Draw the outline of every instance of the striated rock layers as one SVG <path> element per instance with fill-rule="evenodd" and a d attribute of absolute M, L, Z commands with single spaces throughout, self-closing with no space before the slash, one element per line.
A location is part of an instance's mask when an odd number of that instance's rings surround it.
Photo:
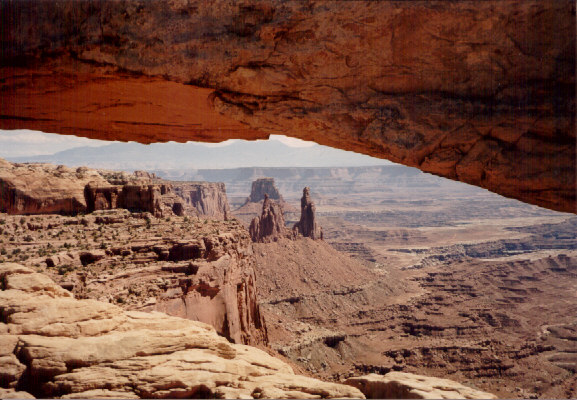
<path fill-rule="evenodd" d="M 385 375 L 370 374 L 365 376 L 349 378 L 346 383 L 360 389 L 368 398 L 379 399 L 494 399 L 498 398 L 492 394 L 471 388 L 451 380 L 424 376 L 400 372 L 390 372 Z"/>
<path fill-rule="evenodd" d="M 230 208 L 227 197 L 226 190 L 224 183 L 202 182 L 171 182 L 174 192 L 185 201 L 185 204 L 195 209 L 199 215 L 210 217 L 215 219 L 226 220 L 230 217 Z"/>
<path fill-rule="evenodd" d="M 323 239 L 323 234 L 322 229 L 317 226 L 315 213 L 316 209 L 315 205 L 311 198 L 309 186 L 303 189 L 303 195 L 301 199 L 301 216 L 299 222 L 294 225 L 293 231 L 296 235 L 300 235 L 314 239 Z"/>
<path fill-rule="evenodd" d="M 288 237 L 290 233 L 285 225 L 282 206 L 269 198 L 267 194 L 264 194 L 264 198 L 261 215 L 254 218 L 251 222 L 249 229 L 250 236 L 253 242 L 266 243 L 275 242 L 282 238 Z"/>
<path fill-rule="evenodd" d="M 480 1 L 399 1 L 309 2 L 280 0 L 236 2 L 221 0 L 200 0 L 138 3 L 111 0 L 79 2 L 69 1 L 1 2 L 0 11 L 3 22 L 1 69 L 3 104 L 0 125 L 3 129 L 29 128 L 108 139 L 133 140 L 142 142 L 199 140 L 220 141 L 230 138 L 266 138 L 269 133 L 280 133 L 387 159 L 553 209 L 576 212 L 575 47 L 575 2 L 571 0 Z"/>
<path fill-rule="evenodd" d="M 108 186 L 107 181 L 95 171 L 84 168 L 71 169 L 64 166 L 57 166 L 46 164 L 12 164 L 0 158 L 0 212 L 11 214 L 45 214 L 49 213 L 72 214 L 87 212 L 89 207 L 85 197 L 85 186 L 91 182 L 98 186 Z M 104 193 L 99 193 L 92 201 L 102 205 Z"/>
<path fill-rule="evenodd" d="M 256 203 L 264 200 L 266 195 L 271 199 L 279 202 L 283 200 L 274 182 L 274 178 L 260 178 L 252 182 L 251 191 L 249 196 L 246 201 L 246 203 Z"/>
<path fill-rule="evenodd" d="M 83 217 L 49 216 L 49 224 L 36 217 L 11 217 L 5 228 L 20 220 L 35 224 L 30 240 L 35 243 L 42 242 L 45 235 L 51 238 L 50 244 L 61 251 L 41 252 L 41 258 L 34 257 L 27 261 L 29 266 L 46 265 L 47 271 L 56 281 L 72 290 L 75 296 L 116 303 L 129 310 L 165 312 L 170 315 L 208 323 L 221 335 L 236 343 L 255 345 L 264 345 L 268 342 L 266 325 L 260 311 L 255 280 L 255 259 L 250 238 L 247 231 L 235 221 L 195 220 L 184 217 L 157 218 L 146 213 L 131 213 L 126 210 L 96 211 Z M 75 245 L 71 244 L 70 236 L 84 238 Z"/>
<path fill-rule="evenodd" d="M 99 171 L 81 167 L 73 170 L 63 166 L 56 167 L 49 164 L 13 164 L 0 159 L 0 211 L 12 214 L 47 214 L 54 213 L 67 214 L 88 213 L 96 211 L 122 208 L 140 212 L 148 212 L 159 217 L 174 215 L 205 216 L 211 218 L 226 220 L 230 212 L 224 183 L 192 182 L 180 182 L 176 184 L 158 179 L 152 174 L 142 171 L 136 171 L 134 175 L 104 171 Z"/>
<path fill-rule="evenodd" d="M 0 326 L 0 359 L 2 363 L 1 397 L 31 397 L 96 398 L 364 398 L 357 388 L 295 375 L 289 366 L 260 350 L 248 346 L 229 343 L 225 338 L 219 337 L 211 326 L 155 312 L 124 311 L 117 306 L 92 300 L 77 300 L 67 291 L 55 284 L 46 276 L 16 264 L 0 264 L 0 308 L 2 315 Z"/>

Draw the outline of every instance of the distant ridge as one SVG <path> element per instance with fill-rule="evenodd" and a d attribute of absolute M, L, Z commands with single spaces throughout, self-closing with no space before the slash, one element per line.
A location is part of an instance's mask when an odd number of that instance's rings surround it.
<path fill-rule="evenodd" d="M 390 162 L 355 153 L 318 145 L 307 147 L 292 147 L 275 140 L 250 142 L 238 140 L 226 145 L 212 147 L 196 143 L 158 143 L 147 145 L 132 142 L 128 143 L 113 143 L 99 147 L 79 147 L 55 153 L 51 155 L 20 157 L 6 157 L 7 160 L 14 162 L 46 162 L 71 166 L 85 166 L 96 168 L 131 170 L 177 169 L 212 169 L 250 167 L 318 167 L 386 165 Z"/>

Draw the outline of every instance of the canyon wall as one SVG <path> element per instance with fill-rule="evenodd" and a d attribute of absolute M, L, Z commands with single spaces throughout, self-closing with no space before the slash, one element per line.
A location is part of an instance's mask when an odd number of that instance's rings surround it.
<path fill-rule="evenodd" d="M 230 209 L 226 193 L 226 189 L 224 183 L 205 182 L 174 182 L 172 185 L 174 192 L 185 201 L 186 205 L 192 207 L 201 215 L 216 219 L 227 220 L 230 215 Z"/>
<path fill-rule="evenodd" d="M 133 211 L 148 212 L 159 217 L 167 217 L 173 215 L 202 216 L 215 219 L 226 220 L 230 211 L 224 183 L 194 182 L 180 182 L 173 184 L 141 171 L 137 171 L 132 175 L 123 172 L 99 171 L 82 167 L 75 169 L 47 164 L 25 164 L 11 163 L 0 159 L 0 212 L 11 214 L 67 214 L 90 213 L 96 211 L 123 208 Z"/>
<path fill-rule="evenodd" d="M 200 0 L 162 2 L 65 0 L 56 2 L 1 2 L 0 11 L 3 22 L 1 69 L 3 101 L 1 129 L 27 128 L 107 139 L 134 140 L 146 143 L 171 140 L 221 141 L 230 138 L 258 139 L 277 132 L 387 159 L 553 209 L 576 212 L 575 171 L 575 4 L 572 0 L 482 1 L 376 1 L 251 1 L 240 3 Z"/>

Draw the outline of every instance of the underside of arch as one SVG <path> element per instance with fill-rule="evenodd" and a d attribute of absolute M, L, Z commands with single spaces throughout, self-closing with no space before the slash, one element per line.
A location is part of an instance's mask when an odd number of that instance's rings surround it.
<path fill-rule="evenodd" d="M 130 140 L 146 143 L 174 140 L 222 141 L 230 138 L 255 139 L 278 133 L 379 157 L 489 189 L 497 193 L 556 210 L 576 212 L 575 68 L 575 3 L 571 0 L 483 1 L 270 1 L 174 0 L 163 2 L 106 0 L 66 1 L 5 1 L 0 3 L 2 22 L 0 81 L 1 104 L 0 129 L 24 128 L 103 139 Z"/>

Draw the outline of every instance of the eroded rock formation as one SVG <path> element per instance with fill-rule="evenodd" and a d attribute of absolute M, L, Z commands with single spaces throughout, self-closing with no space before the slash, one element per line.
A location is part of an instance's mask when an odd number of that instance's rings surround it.
<path fill-rule="evenodd" d="M 73 170 L 63 166 L 56 167 L 49 164 L 14 164 L 0 159 L 0 211 L 12 214 L 47 214 L 51 213 L 74 214 L 122 208 L 137 212 L 148 212 L 158 217 L 181 216 L 203 216 L 217 219 L 226 220 L 230 212 L 224 183 L 194 182 L 170 182 L 159 179 L 153 174 L 141 171 L 130 174 L 111 171 L 99 171 L 82 167 Z"/>
<path fill-rule="evenodd" d="M 127 309 L 142 311 L 161 311 L 167 314 L 210 324 L 221 335 L 236 343 L 264 346 L 267 342 L 267 328 L 259 308 L 255 277 L 255 259 L 250 238 L 247 231 L 235 221 L 196 220 L 186 217 L 157 218 L 148 213 L 133 213 L 120 209 L 100 211 L 83 216 L 10 216 L 3 220 L 3 233 L 14 235 L 16 229 L 35 222 L 35 229 L 26 243 L 33 243 L 45 248 L 35 254 L 28 252 L 27 262 L 29 266 L 45 265 L 48 273 L 58 282 L 69 288 L 79 297 L 113 302 Z M 48 247 L 44 238 L 50 238 Z"/>
<path fill-rule="evenodd" d="M 255 348 L 232 344 L 220 336 L 207 324 L 169 316 L 159 312 L 149 313 L 123 310 L 117 306 L 92 300 L 78 300 L 47 277 L 17 264 L 5 263 L 0 265 L 0 308 L 2 315 L 0 326 L 0 359 L 2 363 L 1 397 L 32 397 L 103 398 L 308 398 L 315 396 L 326 398 L 363 398 L 362 393 L 354 387 L 322 381 L 294 374 L 288 365 Z"/>
<path fill-rule="evenodd" d="M 251 193 L 247 199 L 246 203 L 252 202 L 253 203 L 261 202 L 263 200 L 267 197 L 273 200 L 278 201 L 283 200 L 274 182 L 274 178 L 260 178 L 252 182 Z"/>
<path fill-rule="evenodd" d="M 417 375 L 409 373 L 397 372 L 390 372 L 385 375 L 372 374 L 348 379 L 346 383 L 356 387 L 364 393 L 367 398 L 379 399 L 493 399 L 498 398 L 492 394 L 471 388 L 451 380 Z"/>
<path fill-rule="evenodd" d="M 311 198 L 309 186 L 303 189 L 303 195 L 301 199 L 301 216 L 299 222 L 294 225 L 293 231 L 296 235 L 300 235 L 314 239 L 323 239 L 323 235 L 322 228 L 317 226 L 316 217 L 315 213 L 316 209 L 315 205 Z"/>
<path fill-rule="evenodd" d="M 199 215 L 217 219 L 226 220 L 230 217 L 230 208 L 227 197 L 224 183 L 202 182 L 172 182 L 174 192 L 184 200 L 186 205 L 192 207 L 197 211 Z"/>
<path fill-rule="evenodd" d="M 249 229 L 250 236 L 253 242 L 266 243 L 278 241 L 278 240 L 289 236 L 289 232 L 285 225 L 282 206 L 269 198 L 267 194 L 264 194 L 264 198 L 261 215 L 254 218 L 251 222 Z"/>
<path fill-rule="evenodd" d="M 99 186 L 108 186 L 108 182 L 95 171 L 84 168 L 71 169 L 64 166 L 57 166 L 46 164 L 12 164 L 0 158 L 0 212 L 11 214 L 44 214 L 48 213 L 75 214 L 87 211 L 88 207 L 85 197 L 85 186 L 90 183 Z M 102 197 L 93 199 L 101 205 Z"/>
<path fill-rule="evenodd" d="M 482 1 L 403 1 L 308 2 L 276 0 L 237 3 L 225 1 L 123 2 L 108 0 L 79 3 L 72 0 L 57 2 L 2 2 L 0 7 L 4 28 L 2 38 L 2 88 L 4 99 L 0 128 L 28 128 L 107 139 L 134 140 L 142 142 L 199 140 L 220 141 L 229 138 L 265 138 L 271 131 L 392 160 L 556 210 L 576 212 L 575 99 L 575 4 L 572 0 Z"/>

